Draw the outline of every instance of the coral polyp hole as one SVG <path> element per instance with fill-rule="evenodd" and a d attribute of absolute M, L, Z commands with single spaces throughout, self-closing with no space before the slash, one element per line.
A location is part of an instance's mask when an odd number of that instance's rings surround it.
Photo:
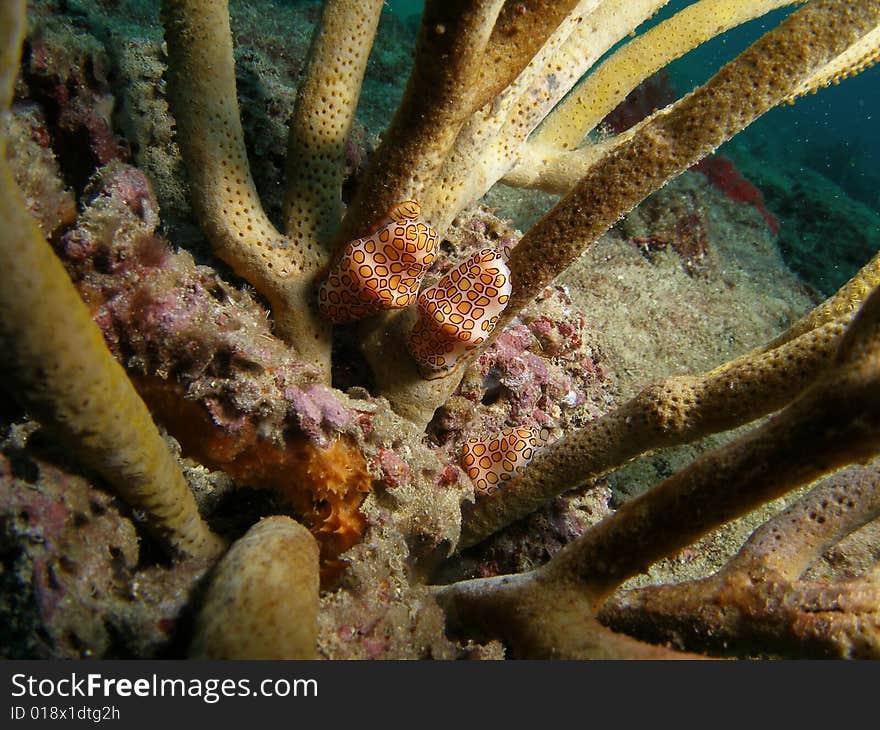
<path fill-rule="evenodd" d="M 481 398 L 481 404 L 488 406 L 497 403 L 501 398 L 503 390 L 503 386 L 498 377 L 499 374 L 490 370 L 485 377 L 483 381 L 483 394 Z"/>
<path fill-rule="evenodd" d="M 93 515 L 98 516 L 105 514 L 107 510 L 105 506 L 96 501 L 93 500 L 89 502 L 90 511 Z"/>
<path fill-rule="evenodd" d="M 79 566 L 75 561 L 65 556 L 61 556 L 58 561 L 58 565 L 61 571 L 69 575 L 76 576 L 79 572 Z"/>

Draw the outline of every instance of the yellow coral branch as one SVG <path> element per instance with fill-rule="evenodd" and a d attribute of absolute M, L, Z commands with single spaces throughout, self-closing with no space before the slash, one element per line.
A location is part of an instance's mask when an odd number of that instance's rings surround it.
<path fill-rule="evenodd" d="M 195 635 L 188 652 L 191 658 L 218 659 L 273 659 L 296 660 L 316 658 L 318 597 L 319 589 L 318 546 L 308 529 L 286 516 L 273 516 L 261 520 L 233 545 L 216 568 L 196 625 Z"/>
<path fill-rule="evenodd" d="M 474 84 L 477 91 L 477 108 L 487 103 L 514 80 L 533 58 L 544 43 L 570 13 L 575 12 L 583 3 L 578 0 L 506 0 L 493 29 L 480 65 L 478 78 Z"/>
<path fill-rule="evenodd" d="M 422 202 L 428 219 L 441 233 L 459 211 L 482 195 L 516 163 L 520 149 L 531 132 L 588 69 L 611 47 L 669 0 L 640 0 L 624 3 L 613 0 L 604 2 L 593 0 L 579 3 L 552 34 L 518 77 L 494 99 L 472 116 L 459 135 L 433 185 L 429 187 Z"/>
<path fill-rule="evenodd" d="M 627 143 L 617 146 L 594 165 L 573 191 L 528 231 L 509 258 L 514 285 L 512 301 L 502 317 L 502 323 L 512 317 L 618 219 L 650 193 L 693 164 L 784 99 L 800 82 L 876 28 L 880 20 L 880 3 L 870 0 L 844 10 L 839 3 L 818 0 L 797 11 L 722 68 L 711 80 L 640 127 Z"/>
<path fill-rule="evenodd" d="M 5 229 L 0 241 L 0 267 L 5 277 L 0 293 L 0 351 L 22 401 L 35 416 L 58 433 L 73 455 L 98 471 L 134 509 L 145 511 L 149 527 L 173 550 L 190 556 L 213 557 L 224 547 L 199 516 L 192 493 L 172 453 L 119 363 L 114 359 L 61 264 L 27 213 L 26 204 L 5 159 L 6 138 L 0 135 L 0 217 Z M 0 6 L 0 95 L 3 115 L 8 112 L 18 52 L 25 26 L 25 1 L 9 0 Z"/>
<path fill-rule="evenodd" d="M 791 405 L 743 437 L 704 456 L 644 494 L 628 502 L 555 555 L 547 565 L 528 573 L 458 583 L 438 589 L 437 596 L 455 624 L 481 628 L 486 634 L 510 641 L 518 655 L 533 658 L 583 658 L 625 654 L 644 657 L 644 646 L 632 639 L 622 645 L 619 635 L 607 633 L 597 624 L 596 611 L 611 591 L 664 556 L 674 553 L 714 528 L 838 467 L 870 458 L 880 450 L 880 291 L 875 290 L 859 311 L 842 340 L 833 365 Z M 784 596 L 788 613 L 790 598 L 834 613 L 852 609 L 856 616 L 875 613 L 877 586 L 866 580 L 847 596 L 834 587 L 811 605 L 809 595 Z M 876 647 L 876 621 L 872 617 L 866 632 Z M 859 635 L 859 626 L 850 626 L 851 635 Z"/>
<path fill-rule="evenodd" d="M 502 490 L 463 509 L 461 548 L 474 544 L 510 523 L 532 512 L 553 497 L 596 478 L 638 456 L 654 449 L 681 444 L 747 423 L 783 406 L 828 367 L 851 316 L 825 324 L 769 352 L 742 357 L 701 376 L 676 376 L 648 386 L 621 407 L 539 451 L 521 478 L 513 480 Z"/>
<path fill-rule="evenodd" d="M 827 299 L 795 323 L 790 328 L 763 347 L 760 351 L 766 351 L 775 348 L 816 328 L 855 312 L 873 289 L 880 285 L 880 253 L 878 253 L 843 286 L 832 296 Z"/>
<path fill-rule="evenodd" d="M 880 57 L 880 28 L 867 34 L 844 53 L 833 59 L 827 64 L 818 70 L 802 83 L 785 101 L 793 102 L 797 97 L 810 93 L 815 93 L 819 88 L 838 83 L 842 80 L 855 75 L 877 62 Z"/>
<path fill-rule="evenodd" d="M 425 6 L 416 52 L 415 64 L 402 101 L 359 187 L 343 225 L 346 240 L 364 235 L 396 205 L 409 198 L 422 202 L 424 189 L 433 179 L 462 125 L 473 111 L 478 100 L 475 83 L 480 73 L 480 64 L 503 0 L 428 0 Z"/>
<path fill-rule="evenodd" d="M 287 188 L 284 206 L 285 230 L 299 250 L 313 253 L 320 267 L 326 264 L 333 252 L 333 238 L 341 221 L 341 189 L 343 180 L 345 146 L 350 132 L 368 58 L 384 2 L 380 0 L 329 0 L 324 3 L 321 20 L 312 42 L 307 70 L 297 92 L 297 99 L 290 125 L 286 166 Z"/>
<path fill-rule="evenodd" d="M 641 80 L 697 45 L 733 27 L 773 10 L 802 0 L 766 0 L 762 2 L 742 3 L 729 0 L 703 0 L 628 43 L 594 71 L 554 110 L 520 150 L 516 164 L 500 179 L 507 184 L 518 187 L 534 188 L 557 194 L 565 194 L 605 155 L 626 142 L 638 131 L 638 127 L 606 140 L 577 146 L 625 97 Z M 781 102 L 792 102 L 798 97 L 858 73 L 874 63 L 880 54 L 880 28 L 864 36 L 844 52 L 810 74 Z"/>
<path fill-rule="evenodd" d="M 564 550 L 547 567 L 547 574 L 577 576 L 599 594 L 605 593 L 656 560 L 683 547 L 715 527 L 776 498 L 798 485 L 806 484 L 849 463 L 865 461 L 880 451 L 880 290 L 874 290 L 848 328 L 831 367 L 792 404 L 743 437 L 700 458 L 653 489 L 626 504 Z"/>
<path fill-rule="evenodd" d="M 546 119 L 532 139 L 535 144 L 548 146 L 563 150 L 572 149 L 641 82 L 677 58 L 723 32 L 776 9 L 800 0 L 702 0 L 679 11 L 676 15 L 634 38 L 617 51 L 590 74 Z"/>
<path fill-rule="evenodd" d="M 264 212 L 249 169 L 237 101 L 234 62 L 227 0 L 162 0 L 162 16 L 169 58 L 168 95 L 177 125 L 177 139 L 190 176 L 191 201 L 214 251 L 268 299 L 273 312 L 276 331 L 306 360 L 317 366 L 329 380 L 330 330 L 320 319 L 315 300 L 315 276 L 324 263 L 313 240 L 290 240 L 277 231 Z"/>

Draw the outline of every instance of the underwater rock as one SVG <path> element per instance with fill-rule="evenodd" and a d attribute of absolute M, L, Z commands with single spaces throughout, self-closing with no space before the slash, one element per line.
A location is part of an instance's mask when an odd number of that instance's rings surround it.
<path fill-rule="evenodd" d="M 72 224 L 76 216 L 76 201 L 74 193 L 64 184 L 56 156 L 51 147 L 51 138 L 47 123 L 40 107 L 35 104 L 23 104 L 16 107 L 6 118 L 9 162 L 14 169 L 21 171 L 18 181 L 28 203 L 28 211 L 36 221 L 43 235 L 52 241 L 66 228 Z"/>
<path fill-rule="evenodd" d="M 161 655 L 171 641 L 178 621 L 195 585 L 207 565 L 195 561 L 170 568 L 164 566 L 138 568 L 145 552 L 158 554 L 156 545 L 142 545 L 135 528 L 136 518 L 122 502 L 78 475 L 71 474 L 45 458 L 7 445 L 0 455 L 0 551 L 2 558 L 0 615 L 4 658 L 90 658 Z"/>

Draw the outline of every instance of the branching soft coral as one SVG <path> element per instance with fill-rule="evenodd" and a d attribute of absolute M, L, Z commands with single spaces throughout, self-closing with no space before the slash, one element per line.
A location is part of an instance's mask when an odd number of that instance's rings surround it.
<path fill-rule="evenodd" d="M 327 2 L 293 118 L 284 237 L 266 220 L 250 180 L 236 108 L 231 41 L 225 2 L 168 0 L 162 4 L 170 59 L 170 98 L 179 126 L 179 138 L 192 177 L 195 206 L 217 251 L 267 296 L 275 314 L 277 331 L 305 357 L 329 372 L 329 328 L 315 318 L 318 280 L 331 263 L 339 234 L 349 238 L 370 234 L 405 199 L 420 202 L 426 222 L 442 234 L 454 216 L 514 166 L 521 158 L 535 160 L 526 138 L 598 58 L 664 2 L 501 3 L 476 0 L 426 4 L 413 72 L 402 104 L 359 184 L 344 221 L 338 221 L 340 147 L 357 98 L 365 55 L 378 6 L 336 1 Z M 876 8 L 869 2 L 844 15 L 838 6 L 819 2 L 794 14 L 701 88 L 604 149 L 567 184 L 574 190 L 526 235 L 511 257 L 512 300 L 498 325 L 506 324 L 602 232 L 653 190 L 694 163 L 769 108 L 831 78 L 829 59 L 843 57 L 837 75 L 869 63 L 875 51 Z M 619 98 L 657 68 L 715 34 L 787 3 L 758 1 L 740 4 L 704 0 L 691 6 L 662 27 L 628 43 L 598 70 L 599 110 L 585 115 L 573 101 L 559 108 L 536 138 L 551 138 L 564 148 L 583 138 Z M 367 321 L 362 330 L 363 346 L 378 387 L 399 413 L 424 426 L 460 380 L 462 367 L 427 381 L 405 347 L 416 314 L 404 311 Z M 502 46 L 519 46 L 518 39 L 535 55 L 513 54 L 507 63 L 487 64 Z M 293 204 L 303 194 L 328 202 L 319 206 Z M 347 48 L 347 64 L 326 49 Z M 531 22 L 518 21 L 516 13 L 527 13 Z M 332 131 L 332 144 L 317 133 Z"/>
<path fill-rule="evenodd" d="M 801 485 L 849 463 L 868 459 L 880 451 L 880 291 L 875 289 L 846 330 L 830 368 L 786 408 L 745 436 L 705 456 L 613 513 L 533 573 L 457 583 L 440 589 L 438 596 L 458 629 L 506 639 L 517 655 L 535 658 L 645 657 L 661 651 L 611 632 L 600 623 L 596 613 L 611 591 L 664 556 L 682 549 L 707 531 Z M 703 613 L 708 633 L 716 626 L 729 632 L 740 630 L 738 614 L 749 616 L 748 631 L 773 633 L 777 645 L 788 643 L 793 653 L 813 654 L 818 646 L 839 656 L 879 656 L 880 645 L 876 611 L 876 570 L 853 582 L 829 586 L 784 584 L 779 581 L 794 581 L 823 547 L 876 516 L 875 476 L 823 487 L 769 525 L 719 577 L 693 586 L 651 588 L 624 598 L 599 615 L 617 627 L 683 624 Z M 810 529 L 797 537 L 800 548 L 775 548 L 773 544 L 785 536 L 777 527 L 790 521 Z M 704 611 L 707 600 L 715 604 L 716 616 Z"/>
<path fill-rule="evenodd" d="M 0 262 L 6 283 L 0 289 L 0 333 L 4 368 L 18 388 L 17 393 L 30 410 L 52 428 L 80 459 L 99 472 L 133 507 L 144 511 L 150 526 L 173 552 L 203 557 L 215 557 L 224 545 L 200 517 L 193 497 L 178 464 L 120 364 L 107 349 L 101 333 L 59 261 L 27 212 L 25 201 L 5 160 L 6 135 L 0 136 L 0 215 L 6 229 L 0 245 Z M 3 3 L 0 15 L 0 113 L 7 114 L 25 25 L 25 2 Z"/>
<path fill-rule="evenodd" d="M 383 2 L 325 1 L 291 118 L 282 230 L 265 213 L 250 172 L 237 101 L 232 38 L 227 0 L 161 0 L 168 55 L 168 93 L 195 214 L 213 250 L 269 302 L 276 334 L 329 386 L 333 372 L 331 322 L 362 320 L 356 331 L 376 389 L 419 435 L 486 345 L 623 214 L 774 106 L 865 67 L 877 57 L 880 1 L 813 0 L 797 10 L 692 93 L 609 141 L 578 146 L 624 95 L 659 67 L 720 32 L 792 2 L 703 0 L 619 48 L 560 104 L 596 61 L 665 4 L 662 0 L 557 2 L 486 0 L 427 0 L 407 93 L 343 213 L 344 150 Z M 783 409 L 745 437 L 704 457 L 612 515 L 535 573 L 440 588 L 436 594 L 459 630 L 471 636 L 488 627 L 523 656 L 671 656 L 669 652 L 614 633 L 599 622 L 645 623 L 647 597 L 637 616 L 596 612 L 609 593 L 630 576 L 724 521 L 853 460 L 867 459 L 878 451 L 877 334 L 879 302 L 876 259 L 839 295 L 771 344 L 701 376 L 680 376 L 649 387 L 622 407 L 543 448 L 544 437 L 521 428 L 502 444 L 471 444 L 463 464 L 481 496 L 463 510 L 462 547 L 471 546 L 565 490 L 582 484 L 647 451 L 701 437 Z M 62 270 L 29 219 L 5 163 L 0 160 L 0 204 L 24 248 L 3 247 L 7 295 L 1 302 L 4 342 L 31 409 L 87 452 L 133 506 L 146 510 L 158 532 L 183 552 L 214 556 L 221 545 L 199 519 L 183 478 L 121 368 L 112 359 Z M 194 655 L 275 656 L 270 639 L 250 634 L 255 615 L 287 579 L 299 589 L 290 599 L 298 620 L 272 615 L 287 631 L 282 656 L 312 656 L 318 567 L 314 540 L 284 517 L 256 525 L 219 564 L 192 650 Z M 265 438 L 255 431 L 222 467 L 237 479 L 294 489 L 287 498 L 310 521 L 324 558 L 334 560 L 360 536 L 367 521 L 359 509 L 372 481 L 358 444 L 343 438 L 320 444 Z M 513 184 L 550 188 L 565 195 L 511 250 L 485 249 L 432 273 L 439 241 L 457 215 L 502 178 Z M 4 3 L 0 20 L 12 37 L 0 48 L 5 106 L 9 103 L 25 4 Z M 856 620 L 875 588 L 859 584 L 850 592 Z M 194 438 L 223 437 L 201 410 Z M 693 606 L 689 594 L 664 602 L 669 616 Z M 805 602 L 815 596 L 790 572 L 785 577 Z M 172 386 L 163 390 L 173 412 L 183 394 Z M 876 654 L 876 632 L 868 631 L 857 639 Z M 288 550 L 274 571 L 265 555 Z M 235 627 L 228 645 L 217 638 L 228 624 Z M 744 575 L 735 562 L 723 577 Z"/>
<path fill-rule="evenodd" d="M 694 649 L 743 654 L 782 655 L 797 653 L 821 657 L 877 658 L 880 651 L 880 584 L 877 567 L 860 576 L 830 582 L 803 576 L 811 564 L 840 541 L 880 515 L 880 477 L 876 461 L 866 467 L 854 466 L 826 479 L 757 530 L 733 559 L 718 573 L 705 579 L 672 585 L 656 585 L 615 594 L 600 610 L 598 619 L 615 630 L 656 642 L 669 642 Z"/>
<path fill-rule="evenodd" d="M 627 403 L 540 451 L 525 474 L 497 493 L 464 508 L 462 547 L 467 547 L 538 508 L 542 503 L 576 486 L 598 478 L 639 455 L 658 448 L 685 443 L 750 422 L 785 405 L 830 366 L 845 331 L 854 314 L 852 310 L 879 282 L 876 256 L 839 293 L 814 310 L 768 346 L 723 365 L 703 375 L 676 376 L 648 386 Z"/>

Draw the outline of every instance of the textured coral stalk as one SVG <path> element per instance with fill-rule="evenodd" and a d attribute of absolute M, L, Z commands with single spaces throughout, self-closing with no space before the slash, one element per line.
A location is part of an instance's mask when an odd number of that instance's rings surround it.
<path fill-rule="evenodd" d="M 702 0 L 683 9 L 672 17 L 628 42 L 605 62 L 593 71 L 547 118 L 530 143 L 562 149 L 573 149 L 642 81 L 677 58 L 710 39 L 734 27 L 782 6 L 792 4 L 795 0 Z"/>
<path fill-rule="evenodd" d="M 762 348 L 764 350 L 770 350 L 807 332 L 856 311 L 871 291 L 880 284 L 880 253 L 878 253 L 837 292 L 811 311 L 787 330 Z"/>
<path fill-rule="evenodd" d="M 315 277 L 325 260 L 315 241 L 286 238 L 274 226 L 263 211 L 249 168 L 237 101 L 235 71 L 227 1 L 223 0 L 162 0 L 162 17 L 168 51 L 168 97 L 177 125 L 177 140 L 191 180 L 190 198 L 201 224 L 216 253 L 265 296 L 272 307 L 276 332 L 293 346 L 303 359 L 318 366 L 329 379 L 330 331 L 317 311 Z"/>
<path fill-rule="evenodd" d="M 743 437 L 700 458 L 653 489 L 625 505 L 559 554 L 549 569 L 550 573 L 575 575 L 602 594 L 660 558 L 682 548 L 711 529 L 846 464 L 871 458 L 880 450 L 880 290 L 873 291 L 846 332 L 833 365 L 793 403 Z"/>
<path fill-rule="evenodd" d="M 214 659 L 314 659 L 316 655 L 319 580 L 318 575 L 318 546 L 308 530 L 285 515 L 262 519 L 233 545 L 216 568 L 199 615 L 194 638 L 189 650 L 190 657 Z"/>
<path fill-rule="evenodd" d="M 223 545 L 200 518 L 193 497 L 177 463 L 125 373 L 109 351 L 63 267 L 27 213 L 24 200 L 5 161 L 5 139 L 0 150 L 0 216 L 5 228 L 0 245 L 0 264 L 6 280 L 0 290 L 0 336 L 4 361 L 23 401 L 35 416 L 56 431 L 73 455 L 98 471 L 133 508 L 144 511 L 151 529 L 173 550 L 189 555 L 211 557 L 221 550 Z M 8 108 L 15 65 L 24 27 L 24 2 L 3 3 L 0 26 L 8 37 L 2 39 L 2 51 L 3 111 Z"/>
<path fill-rule="evenodd" d="M 384 0 L 328 0 L 323 3 L 322 16 L 312 41 L 307 69 L 297 91 L 297 99 L 290 125 L 286 166 L 287 188 L 284 206 L 285 231 L 302 249 L 312 247 L 321 259 L 329 260 L 334 236 L 341 220 L 341 189 L 343 180 L 345 148 Z"/>
<path fill-rule="evenodd" d="M 538 659 L 657 660 L 700 659 L 704 657 L 646 643 L 606 628 L 594 617 L 592 593 L 575 584 L 545 581 L 539 573 L 463 581 L 437 589 L 437 600 L 446 612 L 449 631 L 483 639 L 502 637 L 513 658 Z"/>
<path fill-rule="evenodd" d="M 776 652 L 788 655 L 851 658 L 880 656 L 880 584 L 868 574 L 860 579 L 826 582 L 801 579 L 801 574 L 818 557 L 850 533 L 880 515 L 880 470 L 876 462 L 866 467 L 850 467 L 822 481 L 806 495 L 759 528 L 738 553 L 720 572 L 708 578 L 671 585 L 651 586 L 615 594 L 603 606 L 598 617 L 609 626 L 654 641 L 674 641 L 705 650 L 748 654 L 759 646 L 762 653 Z"/>
<path fill-rule="evenodd" d="M 577 3 L 547 38 L 516 79 L 472 115 L 459 134 L 434 182 L 427 190 L 423 202 L 428 218 L 442 233 L 458 212 L 479 198 L 516 163 L 527 137 L 541 121 L 603 54 L 663 5 L 668 0 L 637 0 L 619 1 L 583 0 Z"/>
<path fill-rule="evenodd" d="M 786 404 L 828 367 L 851 316 L 842 320 L 830 322 L 766 353 L 749 354 L 701 376 L 676 376 L 644 388 L 639 394 L 616 410 L 567 435 L 538 453 L 523 476 L 508 483 L 503 490 L 464 508 L 461 547 L 472 545 L 512 522 L 527 515 L 555 496 L 595 479 L 641 454 L 653 449 L 681 444 L 747 423 Z"/>
<path fill-rule="evenodd" d="M 503 326 L 591 244 L 602 233 L 649 194 L 692 165 L 792 93 L 799 83 L 875 28 L 880 20 L 880 2 L 868 1 L 852 6 L 829 0 L 817 0 L 798 10 L 724 67 L 711 80 L 666 111 L 657 114 L 628 140 L 602 158 L 564 199 L 527 232 L 509 259 L 514 287 L 511 303 L 498 326 Z"/>
<path fill-rule="evenodd" d="M 423 190 L 435 175 L 461 127 L 478 102 L 475 83 L 480 76 L 481 60 L 503 2 L 499 0 L 428 0 L 425 7 L 417 46 L 415 64 L 402 101 L 365 176 L 359 183 L 358 191 L 346 216 L 343 228 L 347 237 L 354 238 L 371 229 L 394 204 L 410 198 L 421 199 Z"/>
<path fill-rule="evenodd" d="M 812 562 L 849 534 L 880 516 L 880 465 L 876 460 L 867 466 L 851 466 L 823 480 L 803 497 L 756 530 L 737 555 L 727 566 L 731 569 L 742 569 L 757 563 L 788 579 L 799 579 Z"/>
<path fill-rule="evenodd" d="M 554 556 L 545 566 L 529 573 L 463 582 L 438 589 L 438 599 L 448 612 L 452 624 L 510 641 L 522 655 L 537 658 L 552 656 L 572 657 L 617 655 L 623 641 L 617 634 L 603 634 L 596 626 L 596 610 L 612 590 L 659 559 L 682 548 L 719 525 L 843 465 L 867 459 L 880 451 L 880 291 L 874 290 L 843 337 L 834 366 L 791 405 L 747 435 L 704 456 L 648 492 L 627 503 Z M 860 616 L 875 621 L 876 587 L 867 579 L 844 595 L 832 588 L 800 591 L 783 599 L 798 601 L 804 612 L 821 611 L 827 614 L 805 628 L 806 639 L 819 632 L 829 612 L 842 609 L 856 618 L 847 628 L 850 637 L 858 637 Z M 807 539 L 816 549 L 820 541 L 809 535 Z M 866 631 L 876 636 L 874 622 Z M 636 651 L 632 644 L 623 651 Z"/>
<path fill-rule="evenodd" d="M 577 0 L 558 0 L 551 2 L 544 0 L 526 0 L 522 2 L 506 2 L 500 12 L 486 47 L 483 61 L 478 67 L 479 77 L 475 83 L 478 93 L 476 105 L 481 106 L 491 100 L 496 94 L 513 81 L 532 59 L 552 32 L 560 25 L 567 15 L 583 4 Z"/>

